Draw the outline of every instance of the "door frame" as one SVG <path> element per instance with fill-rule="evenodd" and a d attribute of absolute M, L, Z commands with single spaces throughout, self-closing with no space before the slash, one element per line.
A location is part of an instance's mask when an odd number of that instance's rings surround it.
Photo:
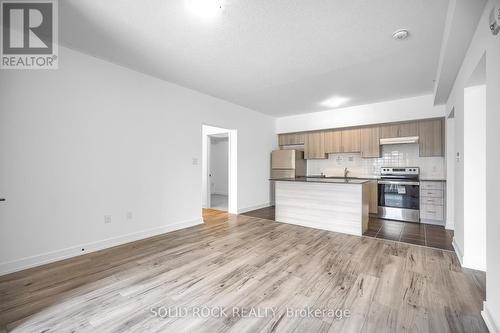
<path fill-rule="evenodd" d="M 228 134 L 228 212 L 234 214 L 238 214 L 237 201 L 237 130 L 202 124 L 202 208 L 206 208 L 210 207 L 210 159 L 210 136 L 216 134 Z"/>

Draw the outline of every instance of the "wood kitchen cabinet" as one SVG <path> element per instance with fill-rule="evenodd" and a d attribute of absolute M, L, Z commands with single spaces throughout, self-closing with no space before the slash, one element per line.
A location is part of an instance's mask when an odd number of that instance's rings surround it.
<path fill-rule="evenodd" d="M 366 126 L 344 129 L 330 129 L 321 131 L 278 134 L 279 146 L 294 145 L 304 145 L 305 155 L 305 159 L 322 159 L 327 158 L 327 154 L 332 153 L 356 153 L 360 152 L 363 158 L 377 158 L 381 157 L 381 152 L 380 139 L 404 137 L 419 137 L 420 157 L 444 156 L 444 145 L 445 141 L 444 137 L 445 129 L 444 118 L 430 119 L 425 120 Z"/>
<path fill-rule="evenodd" d="M 420 214 L 421 222 L 441 225 L 445 225 L 445 202 L 446 194 L 445 196 L 446 183 L 438 181 L 420 181 Z"/>
<path fill-rule="evenodd" d="M 359 128 L 354 128 L 356 129 L 352 129 L 342 130 L 342 152 L 348 153 L 355 152 L 360 152 L 361 150 L 360 139 L 360 133 L 361 133 Z"/>
<path fill-rule="evenodd" d="M 444 156 L 444 122 L 442 118 L 438 119 L 434 119 L 426 120 L 419 121 L 419 153 L 421 157 Z"/>
<path fill-rule="evenodd" d="M 325 153 L 339 153 L 360 152 L 360 129 L 348 129 L 346 130 L 333 130 L 325 131 L 324 137 L 325 145 Z"/>
<path fill-rule="evenodd" d="M 375 180 L 368 182 L 369 194 L 369 213 L 372 214 L 378 214 L 378 182 Z"/>
<path fill-rule="evenodd" d="M 401 123 L 381 125 L 380 128 L 380 138 L 395 138 L 400 137 L 419 136 L 419 127 L 418 122 L 407 122 L 405 123 Z"/>
<path fill-rule="evenodd" d="M 341 153 L 342 151 L 342 131 L 340 130 L 331 130 L 329 131 L 325 131 L 324 135 L 325 151 L 327 153 Z"/>
<path fill-rule="evenodd" d="M 285 134 L 279 134 L 278 137 L 279 144 L 280 146 L 293 145 L 301 145 L 305 143 L 305 134 L 303 133 L 289 133 Z"/>
<path fill-rule="evenodd" d="M 365 127 L 360 129 L 360 142 L 361 156 L 364 158 L 377 158 L 381 157 L 380 140 L 380 131 L 378 125 L 373 127 Z"/>
<path fill-rule="evenodd" d="M 304 152 L 304 159 L 326 159 L 325 146 L 325 139 L 324 141 L 325 133 L 323 132 L 310 132 L 305 135 Z"/>

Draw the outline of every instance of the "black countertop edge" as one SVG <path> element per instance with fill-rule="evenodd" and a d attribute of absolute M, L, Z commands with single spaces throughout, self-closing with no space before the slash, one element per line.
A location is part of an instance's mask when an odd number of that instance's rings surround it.
<path fill-rule="evenodd" d="M 420 181 L 429 182 L 445 182 L 448 180 L 444 179 L 431 179 L 421 178 Z"/>
<path fill-rule="evenodd" d="M 340 177 L 331 178 L 309 177 L 299 177 L 295 178 L 270 178 L 269 181 L 276 181 L 299 182 L 317 183 L 340 184 L 349 184 L 358 185 L 366 183 L 375 179 L 350 178 L 345 179 Z"/>
<path fill-rule="evenodd" d="M 285 178 L 271 178 L 268 180 L 273 181 L 281 180 L 284 181 L 309 181 L 306 179 L 312 179 L 308 182 L 322 182 L 319 180 L 325 180 L 324 183 L 343 183 L 341 182 L 330 181 L 333 180 L 344 180 L 344 177 L 324 177 L 312 176 L 311 177 L 307 177 Z M 347 180 L 358 180 L 373 181 L 380 180 L 380 177 L 348 177 Z M 428 182 L 447 182 L 447 179 L 436 179 L 424 178 L 420 178 L 419 181 Z"/>

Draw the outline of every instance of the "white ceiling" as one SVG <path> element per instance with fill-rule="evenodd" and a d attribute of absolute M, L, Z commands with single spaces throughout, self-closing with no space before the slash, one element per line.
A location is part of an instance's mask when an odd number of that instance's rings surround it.
<path fill-rule="evenodd" d="M 60 36 L 62 44 L 83 52 L 274 116 L 281 116 L 329 109 L 320 103 L 333 96 L 347 97 L 351 100 L 341 107 L 431 93 L 436 74 L 448 4 L 446 0 L 223 0 L 223 10 L 213 19 L 201 19 L 187 10 L 183 0 L 151 0 L 145 1 L 119 0 L 60 0 Z M 411 31 L 408 40 L 396 42 L 392 39 L 391 34 L 401 27 Z"/>
<path fill-rule="evenodd" d="M 487 0 L 451 0 L 449 5 L 439 63 L 437 73 L 437 78 L 434 89 L 435 104 L 445 104 L 447 101 L 464 58 L 476 29 L 479 20 L 486 4 Z"/>

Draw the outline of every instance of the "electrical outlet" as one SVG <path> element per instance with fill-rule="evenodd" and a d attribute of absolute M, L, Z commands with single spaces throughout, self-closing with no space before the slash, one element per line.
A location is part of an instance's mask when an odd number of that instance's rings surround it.
<path fill-rule="evenodd" d="M 133 219 L 133 212 L 130 211 L 126 213 L 126 218 L 129 220 Z"/>
<path fill-rule="evenodd" d="M 110 215 L 105 215 L 104 218 L 104 223 L 107 224 L 111 223 L 112 221 L 112 216 Z"/>

